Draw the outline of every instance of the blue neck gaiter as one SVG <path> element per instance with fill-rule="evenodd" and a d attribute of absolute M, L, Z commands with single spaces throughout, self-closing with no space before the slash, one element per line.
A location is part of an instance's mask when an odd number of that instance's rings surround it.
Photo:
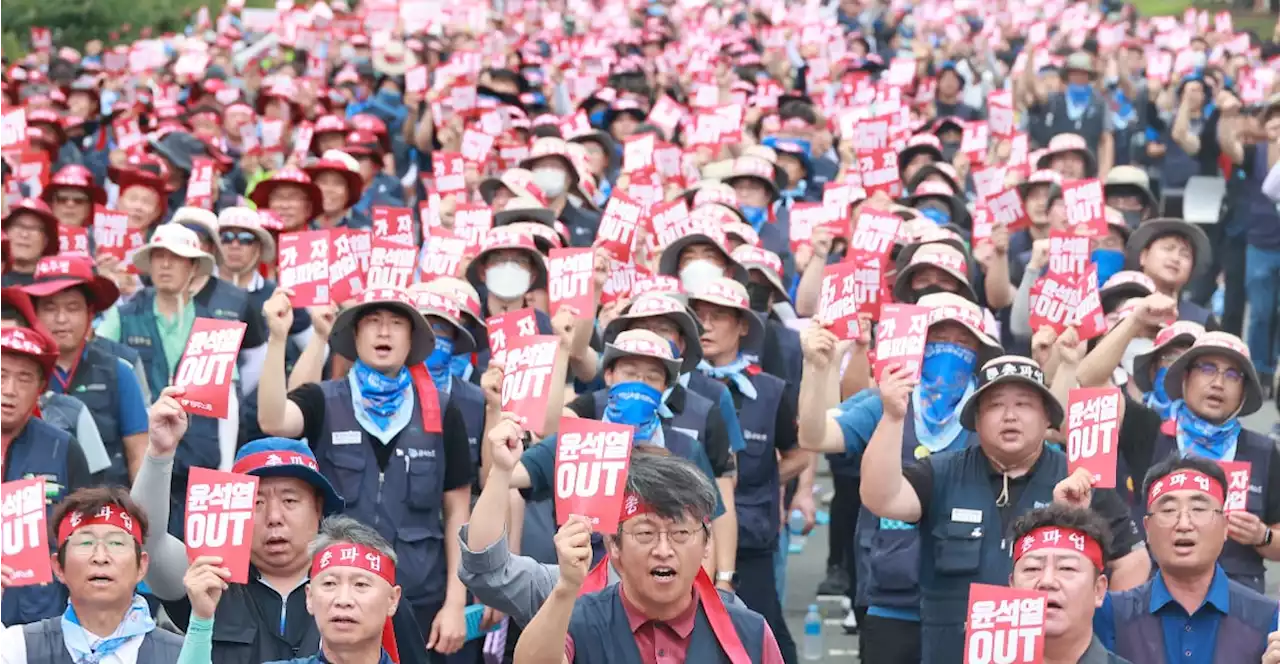
<path fill-rule="evenodd" d="M 662 396 L 661 392 L 642 382 L 634 381 L 615 384 L 608 389 L 606 405 L 602 421 L 633 426 L 636 430 L 635 441 L 644 442 L 652 439 L 659 426 L 658 409 Z"/>
<path fill-rule="evenodd" d="M 973 377 L 977 356 L 975 351 L 957 344 L 946 342 L 930 342 L 925 345 L 924 356 L 921 371 L 920 391 L 924 408 L 921 414 L 927 429 L 932 432 L 940 431 L 950 420 L 958 415 L 956 406 L 960 401 Z"/>
<path fill-rule="evenodd" d="M 1083 106 L 1089 102 L 1093 91 L 1093 86 L 1086 84 L 1068 84 L 1066 87 L 1066 98 L 1072 104 L 1078 106 Z"/>
<path fill-rule="evenodd" d="M 1191 410 L 1183 400 L 1177 400 L 1174 404 L 1173 408 L 1177 429 L 1176 437 L 1179 449 L 1185 454 L 1193 454 L 1215 460 L 1233 460 L 1242 426 L 1237 418 L 1233 417 L 1221 424 L 1215 424 L 1205 420 Z"/>
<path fill-rule="evenodd" d="M 437 389 L 448 391 L 452 376 L 451 368 L 454 345 L 453 340 L 442 336 L 436 336 L 434 350 L 426 361 L 426 365 Z"/>
<path fill-rule="evenodd" d="M 1164 379 L 1169 370 L 1166 366 L 1157 369 L 1154 378 L 1152 391 L 1144 393 L 1144 404 L 1154 410 L 1159 414 L 1162 421 L 1170 419 L 1174 416 L 1174 407 L 1177 402 L 1170 399 L 1164 387 Z"/>
<path fill-rule="evenodd" d="M 751 225 L 755 231 L 759 232 L 763 225 L 768 220 L 768 207 L 747 206 L 740 207 L 746 219 Z"/>
<path fill-rule="evenodd" d="M 1098 286 L 1105 284 L 1110 277 L 1123 269 L 1125 261 L 1125 255 L 1122 251 L 1110 249 L 1094 249 L 1090 255 L 1090 259 L 1097 268 Z"/>

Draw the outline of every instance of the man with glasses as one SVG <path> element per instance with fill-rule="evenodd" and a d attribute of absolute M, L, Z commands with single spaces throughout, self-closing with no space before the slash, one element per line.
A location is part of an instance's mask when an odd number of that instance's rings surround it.
<path fill-rule="evenodd" d="M 41 257 L 55 255 L 59 252 L 58 221 L 43 200 L 33 198 L 25 198 L 9 208 L 7 214 L 0 223 L 8 246 L 8 258 L 0 283 L 5 287 L 30 284 L 33 279 L 36 266 Z"/>
<path fill-rule="evenodd" d="M 1223 468 L 1211 460 L 1190 456 L 1168 458 L 1150 469 L 1143 486 L 1148 509 L 1145 519 L 1149 550 L 1161 569 L 1149 582 L 1127 591 L 1110 595 L 1094 617 L 1094 629 L 1102 643 L 1117 654 L 1134 662 L 1184 662 L 1188 664 L 1208 664 L 1212 662 L 1259 662 L 1267 646 L 1268 635 L 1278 623 L 1276 602 L 1231 579 L 1218 562 L 1224 553 L 1222 544 L 1235 528 L 1224 508 L 1228 484 Z"/>
<path fill-rule="evenodd" d="M 41 192 L 41 198 L 51 206 L 54 215 L 62 225 L 83 228 L 89 228 L 92 224 L 95 204 L 104 205 L 108 202 L 105 190 L 97 185 L 92 174 L 87 168 L 78 164 L 71 164 L 60 169 L 53 177 L 49 185 Z M 92 251 L 92 235 L 90 234 L 90 247 Z"/>
<path fill-rule="evenodd" d="M 148 519 L 123 488 L 96 487 L 77 490 L 59 504 L 50 521 L 50 539 L 57 544 L 52 567 L 57 578 L 70 592 L 64 613 L 27 625 L 13 625 L 0 634 L 0 662 L 101 662 L 113 664 L 172 664 L 177 662 L 184 638 L 157 628 L 146 600 L 134 590 L 146 575 L 149 559 L 141 546 L 148 527 Z"/>
<path fill-rule="evenodd" d="M 1228 515 L 1227 541 L 1220 562 L 1227 576 L 1261 593 L 1265 587 L 1264 560 L 1280 560 L 1280 541 L 1275 541 L 1273 530 L 1280 522 L 1280 450 L 1263 434 L 1243 429 L 1240 419 L 1258 410 L 1262 404 L 1262 387 L 1246 346 L 1238 337 L 1224 332 L 1206 332 L 1168 365 L 1163 377 L 1164 390 L 1170 402 L 1168 414 L 1132 401 L 1127 402 L 1119 433 L 1121 461 L 1133 477 L 1143 477 L 1154 464 L 1172 455 L 1203 457 L 1213 461 L 1245 461 L 1251 465 L 1246 507 Z M 1102 351 L 1113 334 L 1132 334 L 1130 320 L 1122 321 L 1089 356 Z M 1058 369 L 1075 372 L 1074 358 L 1065 358 L 1068 362 Z"/>

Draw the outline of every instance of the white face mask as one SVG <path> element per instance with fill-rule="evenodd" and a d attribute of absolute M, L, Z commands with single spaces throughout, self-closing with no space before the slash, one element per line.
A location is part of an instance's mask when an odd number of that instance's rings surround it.
<path fill-rule="evenodd" d="M 499 264 L 491 266 L 486 270 L 484 282 L 488 291 L 497 297 L 504 300 L 513 300 L 526 294 L 532 284 L 532 275 L 525 267 L 513 262 L 504 262 Z"/>
<path fill-rule="evenodd" d="M 550 198 L 555 198 L 565 194 L 567 187 L 567 183 L 568 177 L 564 170 L 554 167 L 544 168 L 535 169 L 533 172 L 533 178 L 536 185 Z"/>
<path fill-rule="evenodd" d="M 1119 368 L 1122 368 L 1127 375 L 1133 375 L 1134 371 L 1134 360 L 1136 355 L 1144 353 L 1150 350 L 1154 345 L 1153 340 L 1144 338 L 1135 338 L 1128 343 L 1123 353 Z"/>
<path fill-rule="evenodd" d="M 713 280 L 724 276 L 724 269 L 707 259 L 699 259 L 691 262 L 678 272 L 682 288 L 687 293 L 697 293 L 708 283 Z"/>

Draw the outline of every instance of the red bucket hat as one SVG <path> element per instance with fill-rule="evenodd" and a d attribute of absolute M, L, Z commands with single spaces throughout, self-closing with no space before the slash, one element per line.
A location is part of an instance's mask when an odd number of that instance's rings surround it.
<path fill-rule="evenodd" d="M 95 315 L 111 307 L 119 297 L 119 290 L 113 281 L 95 273 L 91 257 L 78 255 L 63 255 L 42 258 L 37 264 L 32 283 L 22 287 L 23 291 L 33 298 L 47 297 L 76 286 L 82 286 L 88 290 L 89 303 Z"/>
<path fill-rule="evenodd" d="M 257 184 L 249 198 L 260 208 L 266 209 L 272 192 L 281 187 L 292 186 L 301 188 L 307 195 L 312 205 L 312 213 L 317 215 L 322 208 L 322 196 L 320 190 L 312 181 L 306 171 L 293 167 L 286 167 L 274 173 L 269 179 Z"/>
<path fill-rule="evenodd" d="M 40 199 L 27 197 L 21 200 L 9 209 L 9 214 L 0 222 L 4 227 L 8 227 L 10 221 L 20 214 L 31 214 L 37 216 L 44 224 L 43 230 L 46 237 L 46 241 L 43 256 L 52 256 L 57 254 L 59 250 L 58 231 L 58 221 L 46 203 Z"/>
<path fill-rule="evenodd" d="M 105 205 L 107 201 L 107 195 L 104 189 L 97 185 L 91 173 L 86 167 L 76 164 L 71 164 L 59 169 L 53 176 L 49 184 L 41 193 L 41 198 L 47 203 L 52 204 L 54 194 L 59 188 L 80 189 L 89 194 L 90 198 L 94 204 Z"/>

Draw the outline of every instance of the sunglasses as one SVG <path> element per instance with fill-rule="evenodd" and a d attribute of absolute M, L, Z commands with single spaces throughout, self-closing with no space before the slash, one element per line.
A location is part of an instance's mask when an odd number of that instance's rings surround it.
<path fill-rule="evenodd" d="M 237 243 L 243 245 L 251 245 L 258 242 L 258 238 L 254 233 L 247 231 L 224 231 L 220 233 L 220 239 L 222 244 L 230 244 Z"/>
<path fill-rule="evenodd" d="M 87 196 L 80 196 L 64 194 L 55 194 L 52 201 L 56 204 L 81 205 L 86 205 L 90 202 L 90 198 Z"/>

